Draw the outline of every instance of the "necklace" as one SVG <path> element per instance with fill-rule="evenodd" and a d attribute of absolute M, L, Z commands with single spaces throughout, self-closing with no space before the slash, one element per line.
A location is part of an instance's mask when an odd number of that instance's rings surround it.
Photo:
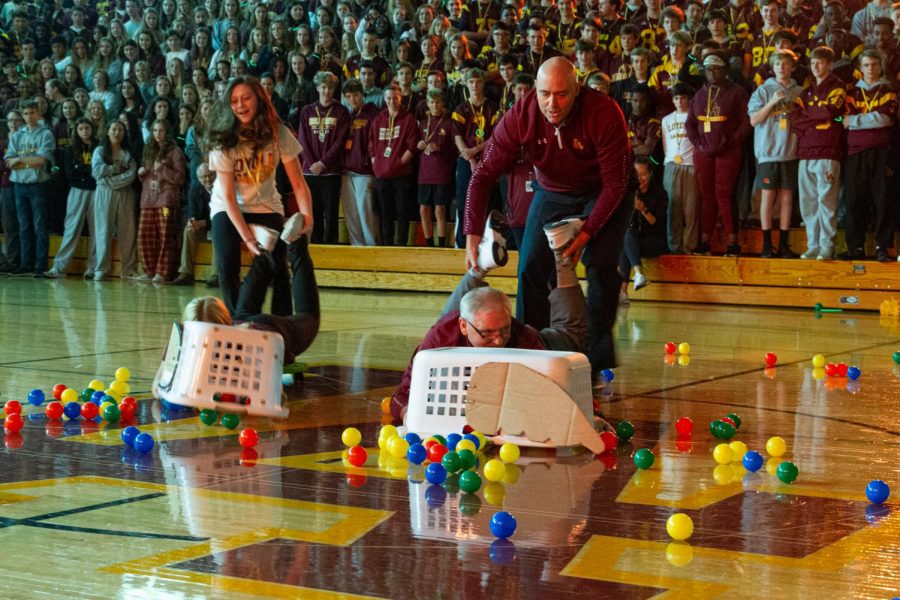
<path fill-rule="evenodd" d="M 328 131 L 325 128 L 325 124 L 319 110 L 319 103 L 317 103 L 315 107 L 317 119 L 318 138 L 320 143 L 324 143 L 326 139 Z M 329 106 L 328 110 L 325 115 L 324 120 L 327 122 L 333 109 L 333 105 Z"/>

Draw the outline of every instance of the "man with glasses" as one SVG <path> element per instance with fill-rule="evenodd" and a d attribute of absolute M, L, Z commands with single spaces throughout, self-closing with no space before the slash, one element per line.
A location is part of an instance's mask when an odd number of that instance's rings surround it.
<path fill-rule="evenodd" d="M 512 317 L 511 301 L 502 291 L 489 287 L 484 278 L 492 268 L 506 264 L 506 253 L 486 244 L 480 245 L 477 264 L 467 271 L 446 303 L 440 318 L 417 347 L 401 380 L 391 399 L 391 412 L 395 419 L 402 419 L 407 408 L 414 355 L 421 350 L 448 347 L 516 348 L 522 349 L 584 352 L 587 344 L 588 320 L 587 305 L 575 271 L 574 262 L 563 253 L 575 238 L 582 223 L 580 219 L 568 219 L 546 226 L 545 231 L 556 260 L 556 274 L 557 286 L 549 293 L 550 313 L 550 325 L 541 331 Z M 495 210 L 491 212 L 487 227 L 495 229 L 494 242 L 503 245 L 511 236 L 502 214 Z"/>

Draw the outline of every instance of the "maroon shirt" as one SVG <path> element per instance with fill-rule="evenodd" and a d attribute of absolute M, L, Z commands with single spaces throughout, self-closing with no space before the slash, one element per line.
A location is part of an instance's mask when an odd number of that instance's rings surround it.
<path fill-rule="evenodd" d="M 310 167 L 317 162 L 322 162 L 326 168 L 320 175 L 330 175 L 339 174 L 341 170 L 341 156 L 349 125 L 349 117 L 347 109 L 337 101 L 333 101 L 327 108 L 318 102 L 304 107 L 301 111 L 298 129 L 298 137 L 302 150 L 300 156 L 304 174 L 310 174 Z"/>
<path fill-rule="evenodd" d="M 705 84 L 692 98 L 689 112 L 686 123 L 686 132 L 696 151 L 709 156 L 717 156 L 742 147 L 742 143 L 752 130 L 747 112 L 749 99 L 746 91 L 738 85 L 726 81 L 711 92 L 709 85 Z M 707 106 L 708 100 L 710 116 L 707 121 Z"/>
<path fill-rule="evenodd" d="M 847 116 L 864 115 L 878 113 L 895 120 L 897 111 L 897 96 L 890 84 L 886 82 L 875 85 L 864 93 L 860 86 L 855 86 L 847 91 Z M 857 154 L 872 148 L 887 146 L 890 141 L 890 134 L 893 123 L 883 127 L 873 127 L 862 129 L 855 129 L 851 128 L 847 130 L 847 148 L 848 156 Z"/>
<path fill-rule="evenodd" d="M 527 216 L 534 195 L 533 184 L 535 177 L 534 167 L 523 153 L 508 173 L 507 200 L 506 214 L 509 226 L 515 228 L 524 228 L 527 221 Z"/>
<path fill-rule="evenodd" d="M 597 194 L 597 199 L 582 229 L 591 236 L 603 227 L 624 198 L 626 187 L 632 171 L 632 159 L 624 117 L 621 110 L 611 98 L 592 89 L 581 87 L 569 114 L 558 130 L 547 122 L 539 108 L 535 90 L 530 92 L 507 112 L 494 129 L 481 160 L 471 179 L 466 202 L 464 229 L 465 234 L 482 234 L 486 218 L 488 194 L 502 174 L 510 169 L 523 151 L 526 158 L 534 164 L 539 185 L 546 190 L 574 196 Z"/>
<path fill-rule="evenodd" d="M 445 114 L 440 117 L 432 117 L 428 116 L 418 121 L 419 134 L 417 140 L 436 145 L 437 149 L 429 153 L 419 150 L 419 160 L 418 184 L 447 185 L 453 183 L 456 164 L 457 150 L 453 137 L 453 123 L 450 117 Z"/>
<path fill-rule="evenodd" d="M 376 116 L 371 125 L 368 148 L 372 161 L 373 174 L 380 179 L 394 179 L 414 173 L 414 160 L 402 165 L 401 158 L 407 150 L 415 154 L 418 132 L 418 126 L 413 115 L 401 107 L 392 124 L 388 109 L 384 109 Z"/>
<path fill-rule="evenodd" d="M 807 160 L 826 159 L 840 161 L 842 157 L 842 142 L 844 130 L 842 123 L 835 120 L 844 115 L 846 108 L 846 94 L 842 79 L 831 73 L 819 84 L 813 83 L 796 99 L 799 109 L 792 114 L 790 120 L 794 132 L 798 137 L 798 155 L 800 159 Z"/>
<path fill-rule="evenodd" d="M 390 66 L 386 59 L 380 56 L 370 59 L 365 59 L 358 55 L 355 55 L 347 59 L 343 67 L 343 74 L 346 79 L 355 78 L 359 78 L 359 71 L 361 62 L 370 62 L 374 68 L 375 74 L 375 87 L 382 87 L 388 83 L 390 79 L 389 75 L 390 71 Z"/>
<path fill-rule="evenodd" d="M 487 141 L 499 117 L 499 110 L 497 104 L 486 98 L 478 109 L 470 102 L 465 102 L 456 107 L 452 114 L 455 127 L 454 134 L 462 137 L 467 147 L 471 148 Z M 477 135 L 481 129 L 482 136 Z"/>
<path fill-rule="evenodd" d="M 344 145 L 343 160 L 343 170 L 360 175 L 372 175 L 371 158 L 368 151 L 368 147 L 371 125 L 380 110 L 371 103 L 365 103 L 357 113 L 349 113 L 349 122 L 347 138 Z"/>

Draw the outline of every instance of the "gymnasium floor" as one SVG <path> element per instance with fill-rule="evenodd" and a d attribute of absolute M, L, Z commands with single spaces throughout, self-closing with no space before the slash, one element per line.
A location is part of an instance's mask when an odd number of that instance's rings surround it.
<path fill-rule="evenodd" d="M 445 299 L 437 294 L 325 291 L 323 331 L 302 360 L 310 366 L 304 383 L 292 389 L 289 420 L 245 420 L 261 433 L 256 460 L 242 454 L 234 431 L 201 425 L 196 417 L 164 412 L 152 398 L 140 402 L 138 424 L 161 442 L 149 455 L 139 456 L 122 446 L 118 429 L 77 422 L 48 422 L 41 411 L 28 418 L 20 435 L 6 433 L 0 453 L 0 585 L 3 598 L 321 598 L 363 596 L 386 598 L 650 598 L 890 598 L 900 595 L 900 371 L 890 357 L 900 346 L 900 326 L 871 313 L 813 314 L 813 310 L 773 310 L 635 302 L 618 319 L 620 366 L 603 402 L 612 423 L 629 418 L 638 433 L 611 455 L 526 453 L 506 479 L 471 495 L 422 483 L 421 471 L 372 457 L 364 470 L 342 466 L 340 433 L 348 425 L 360 427 L 367 447 L 374 447 L 382 417 L 379 406 Z M 108 282 L 6 280 L 0 281 L 0 403 L 61 382 L 81 390 L 93 378 L 110 381 L 117 366 L 130 367 L 135 390 L 145 399 L 173 320 L 187 299 L 206 290 Z M 766 468 L 752 475 L 733 465 L 716 468 L 707 423 L 734 410 L 744 419 L 737 439 L 761 451 L 768 437 L 782 435 L 801 474 L 793 485 L 781 484 Z M 814 377 L 809 360 L 816 352 L 863 369 L 859 382 Z M 518 530 L 508 543 L 494 543 L 487 522 L 501 506 L 518 517 Z M 689 543 L 671 544 L 664 523 L 673 512 L 688 513 L 696 526 Z M 895 494 L 882 508 L 868 504 L 864 492 L 867 481 L 887 480 Z M 690 364 L 664 361 L 664 342 L 690 342 Z M 652 448 L 658 460 L 651 470 L 637 473 L 630 454 L 640 447 Z M 676 441 L 672 423 L 685 414 L 697 424 L 692 441 Z M 779 367 L 764 372 L 762 358 L 766 351 L 778 353 Z"/>

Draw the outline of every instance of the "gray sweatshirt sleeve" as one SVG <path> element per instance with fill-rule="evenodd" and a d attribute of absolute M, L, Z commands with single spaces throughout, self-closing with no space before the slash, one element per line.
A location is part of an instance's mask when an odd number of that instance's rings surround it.
<path fill-rule="evenodd" d="M 869 113 L 843 116 L 848 123 L 849 129 L 854 130 L 859 130 L 885 128 L 891 127 L 893 123 L 893 119 L 888 115 L 878 112 L 873 112 Z"/>

